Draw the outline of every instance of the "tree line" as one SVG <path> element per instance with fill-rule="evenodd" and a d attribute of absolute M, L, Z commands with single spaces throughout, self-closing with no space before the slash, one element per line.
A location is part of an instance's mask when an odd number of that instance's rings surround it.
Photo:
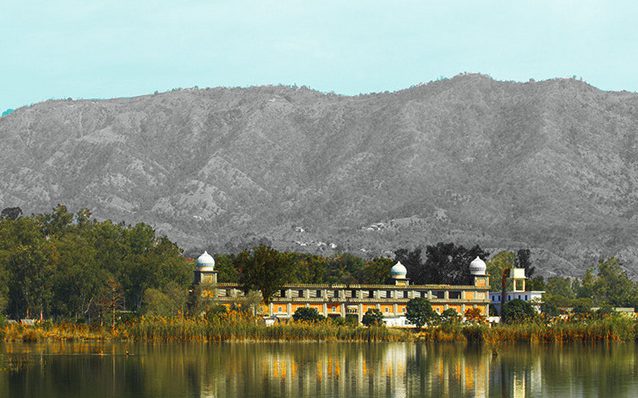
<path fill-rule="evenodd" d="M 183 256 L 180 248 L 165 237 L 157 236 L 153 228 L 145 224 L 127 225 L 92 219 L 90 211 L 85 208 L 71 214 L 64 205 L 59 205 L 50 213 L 24 216 L 19 208 L 4 209 L 0 215 L 0 310 L 13 318 L 45 317 L 58 319 L 95 320 L 112 319 L 115 312 L 127 311 L 138 312 L 143 308 L 145 293 L 152 289 L 168 292 L 177 291 L 186 291 L 192 279 L 192 268 Z"/>

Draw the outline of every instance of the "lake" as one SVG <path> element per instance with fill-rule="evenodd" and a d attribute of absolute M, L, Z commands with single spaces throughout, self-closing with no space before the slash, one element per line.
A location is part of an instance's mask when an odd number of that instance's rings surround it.
<path fill-rule="evenodd" d="M 216 344 L 83 344 L 73 343 L 21 344 L 0 344 L 0 397 L 119 397 L 326 397 L 337 396 L 350 398 L 380 396 L 394 397 L 441 396 L 458 397 L 528 397 L 573 396 L 638 397 L 637 350 L 634 344 L 542 346 L 517 345 L 499 349 L 496 353 L 489 349 L 456 345 L 438 345 L 415 343 L 238 343 Z"/>

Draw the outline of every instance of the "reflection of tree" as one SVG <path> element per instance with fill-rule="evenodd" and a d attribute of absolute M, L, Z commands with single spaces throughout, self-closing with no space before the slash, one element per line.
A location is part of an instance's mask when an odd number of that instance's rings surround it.
<path fill-rule="evenodd" d="M 91 344 L 41 345 L 3 345 L 4 358 L 27 358 L 16 372 L 0 372 L 0 396 L 132 396 L 139 397 L 172 396 L 216 397 L 233 396 L 395 396 L 472 396 L 546 396 L 559 395 L 556 391 L 579 391 L 594 396 L 633 396 L 630 382 L 637 370 L 635 362 L 635 348 L 627 345 L 600 347 L 582 346 L 548 347 L 513 346 L 499 349 L 498 356 L 480 347 L 450 345 L 406 344 L 277 344 L 213 344 L 133 345 L 95 343 Z M 82 355 L 41 355 L 41 354 L 77 353 Z M 124 355 L 127 350 L 133 355 Z"/>

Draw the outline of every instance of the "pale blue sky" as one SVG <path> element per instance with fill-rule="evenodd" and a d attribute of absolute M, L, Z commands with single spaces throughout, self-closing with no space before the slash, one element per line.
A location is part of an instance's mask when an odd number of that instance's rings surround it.
<path fill-rule="evenodd" d="M 486 73 L 498 79 L 523 81 L 576 75 L 602 89 L 638 91 L 638 1 L 552 0 L 505 1 L 453 0 L 424 1 L 320 0 L 291 1 L 141 0 L 0 0 L 0 110 L 54 98 L 103 98 L 138 95 L 180 87 L 245 86 L 263 84 L 295 84 L 345 94 L 398 89 L 444 76 L 449 77 L 464 71 Z"/>

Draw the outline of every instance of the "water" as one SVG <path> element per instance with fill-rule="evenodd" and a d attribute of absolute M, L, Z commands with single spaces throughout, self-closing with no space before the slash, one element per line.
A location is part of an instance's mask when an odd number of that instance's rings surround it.
<path fill-rule="evenodd" d="M 495 354 L 492 350 L 452 345 L 434 345 L 406 343 L 360 344 L 334 343 L 233 343 L 229 344 L 170 344 L 154 345 L 132 344 L 6 344 L 0 347 L 0 397 L 96 397 L 329 397 L 413 397 L 422 396 L 445 397 L 535 397 L 567 396 L 638 397 L 637 348 L 632 344 L 620 344 L 605 346 L 568 345 L 563 347 L 521 346 L 502 348 Z"/>

